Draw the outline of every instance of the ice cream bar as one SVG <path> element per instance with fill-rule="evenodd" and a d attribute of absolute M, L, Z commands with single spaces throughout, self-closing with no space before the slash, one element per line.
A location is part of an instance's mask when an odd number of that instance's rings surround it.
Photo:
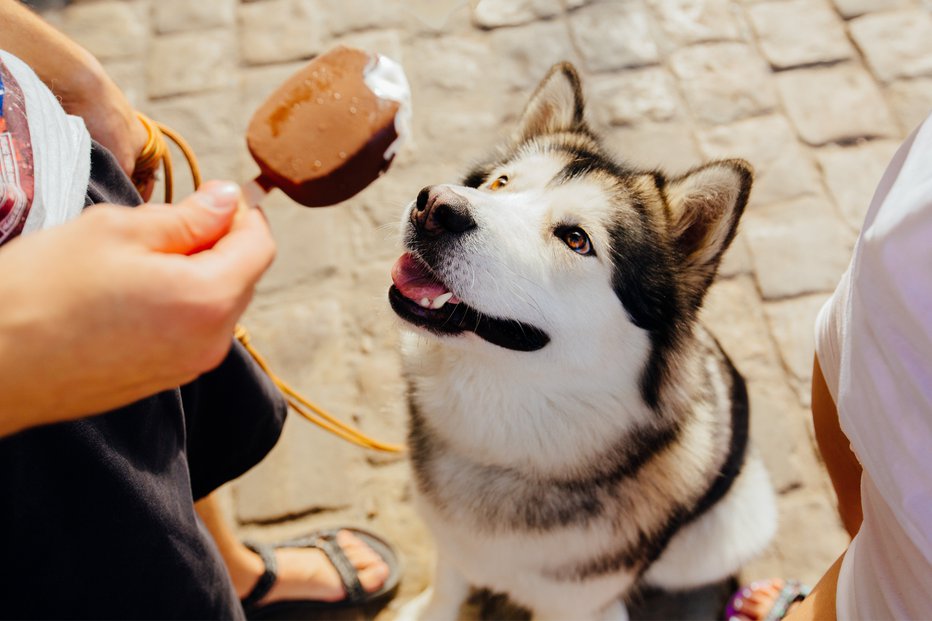
<path fill-rule="evenodd" d="M 290 78 L 263 103 L 251 118 L 247 133 L 247 145 L 261 172 L 252 188 L 244 187 L 248 202 L 259 202 L 255 183 L 265 192 L 276 186 L 298 203 L 310 207 L 327 206 L 346 200 L 366 187 L 388 168 L 407 130 L 410 114 L 410 91 L 402 69 L 388 58 L 342 45 L 318 57 Z"/>

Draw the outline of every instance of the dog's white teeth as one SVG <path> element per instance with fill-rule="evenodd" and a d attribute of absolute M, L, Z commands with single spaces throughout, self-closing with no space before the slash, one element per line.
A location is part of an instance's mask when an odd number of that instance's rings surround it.
<path fill-rule="evenodd" d="M 424 308 L 430 308 L 431 306 L 431 300 L 425 297 L 420 300 L 419 305 Z"/>
<path fill-rule="evenodd" d="M 439 309 L 445 305 L 453 296 L 452 292 L 448 292 L 435 298 L 430 308 L 433 309 Z"/>

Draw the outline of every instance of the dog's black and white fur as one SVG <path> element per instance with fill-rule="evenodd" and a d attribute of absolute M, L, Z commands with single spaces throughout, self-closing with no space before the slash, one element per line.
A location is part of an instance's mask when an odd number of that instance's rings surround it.
<path fill-rule="evenodd" d="M 707 164 L 678 177 L 629 168 L 610 158 L 586 122 L 580 80 L 571 65 L 556 65 L 535 92 L 512 138 L 496 158 L 469 174 L 463 184 L 426 187 L 404 215 L 403 234 L 408 253 L 398 264 L 389 298 L 396 313 L 414 327 L 403 336 L 405 368 L 411 390 L 410 446 L 420 512 L 436 539 L 438 558 L 434 586 L 402 610 L 400 618 L 455 619 L 471 585 L 503 592 L 542 619 L 624 619 L 624 596 L 636 582 L 671 589 L 692 587 L 726 578 L 765 547 L 777 527 L 774 496 L 762 464 L 747 450 L 748 406 L 744 382 L 715 340 L 696 322 L 697 313 L 747 202 L 753 174 L 739 159 Z"/>

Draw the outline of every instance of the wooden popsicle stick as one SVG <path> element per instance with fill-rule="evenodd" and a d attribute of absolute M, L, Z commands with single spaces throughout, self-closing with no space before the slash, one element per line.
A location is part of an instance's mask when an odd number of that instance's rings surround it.
<path fill-rule="evenodd" d="M 242 194 L 241 194 L 240 210 L 251 208 L 258 207 L 267 195 L 270 188 L 263 184 L 260 176 L 252 180 L 241 185 Z"/>

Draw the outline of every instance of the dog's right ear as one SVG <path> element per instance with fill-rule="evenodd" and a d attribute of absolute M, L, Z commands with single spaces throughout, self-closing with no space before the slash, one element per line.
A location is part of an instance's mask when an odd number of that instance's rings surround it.
<path fill-rule="evenodd" d="M 520 120 L 513 137 L 514 144 L 519 144 L 538 136 L 581 129 L 585 126 L 584 115 L 584 100 L 580 79 L 574 66 L 566 61 L 553 66 L 534 92 Z"/>

